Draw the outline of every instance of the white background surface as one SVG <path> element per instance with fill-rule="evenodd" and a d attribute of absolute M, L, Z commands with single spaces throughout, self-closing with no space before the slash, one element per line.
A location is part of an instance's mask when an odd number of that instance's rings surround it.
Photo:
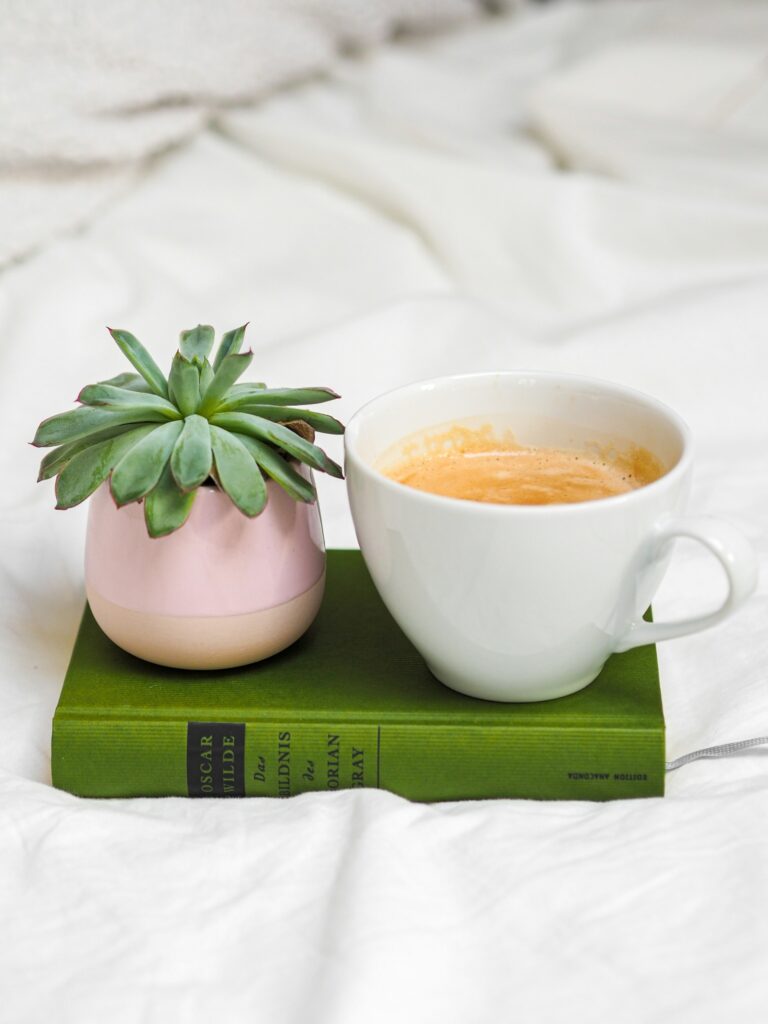
<path fill-rule="evenodd" d="M 52 238 L 0 276 L 2 490 L 0 848 L 0 1022 L 183 1021 L 204 1018 L 344 1024 L 348 1021 L 709 1021 L 764 1012 L 768 945 L 768 750 L 753 750 L 722 762 L 697 762 L 669 776 L 666 799 L 606 804 L 499 802 L 420 806 L 379 791 L 321 794 L 284 801 L 81 801 L 50 788 L 50 722 L 82 606 L 83 510 L 54 513 L 52 486 L 34 484 L 39 453 L 24 446 L 41 418 L 65 407 L 83 384 L 123 369 L 104 324 L 128 327 L 169 361 L 180 329 L 202 320 L 224 330 L 249 319 L 256 378 L 287 385 L 330 384 L 342 393 L 341 419 L 378 392 L 414 379 L 458 370 L 527 367 L 589 373 L 633 385 L 671 403 L 691 424 L 699 447 L 692 510 L 730 517 L 768 557 L 768 212 L 758 186 L 768 175 L 756 42 L 768 37 L 765 6 L 724 3 L 554 5 L 344 60 L 324 79 L 284 92 L 256 109 L 218 117 L 215 128 L 154 161 L 80 233 Z M 768 733 L 766 582 L 746 610 L 711 632 L 660 648 L 670 758 L 696 747 Z M 704 552 L 682 543 L 655 605 L 659 618 L 688 614 L 718 600 L 723 583 Z M 656 43 L 684 49 L 687 81 L 706 65 L 703 93 L 689 87 L 660 108 L 647 53 Z M 328 546 L 355 544 L 342 483 L 319 481 Z M 624 159 L 607 163 L 606 96 Z M 628 82 L 611 51 L 633 45 Z M 716 90 L 721 117 L 698 117 Z"/>

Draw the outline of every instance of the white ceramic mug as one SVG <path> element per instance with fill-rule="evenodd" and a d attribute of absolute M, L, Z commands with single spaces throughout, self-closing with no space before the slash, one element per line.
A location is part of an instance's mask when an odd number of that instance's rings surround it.
<path fill-rule="evenodd" d="M 562 374 L 513 371 L 452 376 L 415 383 L 378 397 L 360 409 L 349 422 L 345 439 L 347 484 L 358 541 L 373 581 L 395 620 L 424 657 L 434 675 L 449 687 L 473 696 L 496 701 L 535 701 L 560 697 L 589 685 L 612 653 L 697 632 L 719 623 L 750 595 L 758 579 L 755 553 L 739 531 L 716 518 L 683 515 L 691 483 L 692 449 L 690 430 L 674 411 L 649 396 L 609 382 Z M 532 506 L 492 504 L 433 495 L 393 481 L 376 468 L 405 436 L 457 424 L 513 431 L 519 445 L 577 448 L 585 445 L 634 443 L 652 452 L 667 470 L 658 480 L 625 494 L 579 503 Z M 725 601 L 712 613 L 676 622 L 644 622 L 642 617 L 663 578 L 675 537 L 688 537 L 703 543 L 721 563 L 730 587 Z"/>

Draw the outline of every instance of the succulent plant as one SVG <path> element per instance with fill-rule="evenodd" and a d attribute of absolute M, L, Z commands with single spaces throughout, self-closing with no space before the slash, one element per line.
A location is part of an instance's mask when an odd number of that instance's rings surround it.
<path fill-rule="evenodd" d="M 187 519 L 199 487 L 212 480 L 247 517 L 258 516 L 267 502 L 266 476 L 277 482 L 294 500 L 312 502 L 317 498 L 313 484 L 297 469 L 295 461 L 340 478 L 343 470 L 314 442 L 314 431 L 341 434 L 345 427 L 333 417 L 298 407 L 304 404 L 322 403 L 340 397 L 328 387 L 309 387 L 297 389 L 268 388 L 264 383 L 237 383 L 254 358 L 251 351 L 241 353 L 246 326 L 225 333 L 212 362 L 208 361 L 214 345 L 214 329 L 206 324 L 183 332 L 167 380 L 145 347 L 128 331 L 109 329 L 112 337 L 136 370 L 84 387 L 78 397 L 79 407 L 43 420 L 31 444 L 54 449 L 43 457 L 38 480 L 56 477 L 57 508 L 66 509 L 81 503 L 107 479 L 117 506 L 143 501 L 146 526 L 151 537 L 162 537 L 179 528 Z"/>

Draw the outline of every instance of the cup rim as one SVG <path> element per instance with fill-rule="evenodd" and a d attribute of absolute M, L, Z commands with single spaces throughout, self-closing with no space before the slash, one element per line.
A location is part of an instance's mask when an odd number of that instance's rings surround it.
<path fill-rule="evenodd" d="M 516 369 L 449 374 L 416 380 L 381 393 L 358 408 L 347 423 L 344 436 L 345 463 L 349 459 L 361 473 L 394 494 L 407 494 L 409 499 L 440 508 L 472 509 L 478 514 L 524 517 L 584 514 L 596 508 L 616 508 L 639 501 L 673 485 L 689 472 L 693 458 L 693 437 L 689 425 L 672 407 L 643 391 L 603 378 L 553 371 Z M 647 407 L 671 423 L 682 439 L 682 453 L 677 463 L 655 481 L 628 492 L 580 502 L 525 505 L 485 502 L 431 493 L 395 481 L 366 462 L 355 449 L 360 424 L 373 407 L 399 394 L 410 391 L 417 392 L 432 386 L 445 386 L 453 381 L 526 377 L 540 379 L 553 383 L 590 385 L 608 393 L 619 394 Z"/>

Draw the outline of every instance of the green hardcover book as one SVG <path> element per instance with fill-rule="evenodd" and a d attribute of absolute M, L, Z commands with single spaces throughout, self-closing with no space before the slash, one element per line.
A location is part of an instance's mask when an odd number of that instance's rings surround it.
<path fill-rule="evenodd" d="M 288 650 L 253 666 L 217 672 L 188 672 L 157 667 L 126 654 L 104 637 L 87 607 L 53 723 L 52 774 L 54 785 L 78 795 L 93 797 L 174 796 L 290 796 L 308 791 L 379 787 L 418 801 L 494 798 L 605 799 L 663 795 L 664 786 L 664 727 L 655 648 L 645 647 L 612 657 L 597 680 L 584 690 L 556 701 L 521 704 L 486 702 L 454 693 L 436 680 L 383 606 L 358 551 L 329 551 L 326 594 L 320 614 L 306 635 Z"/>

